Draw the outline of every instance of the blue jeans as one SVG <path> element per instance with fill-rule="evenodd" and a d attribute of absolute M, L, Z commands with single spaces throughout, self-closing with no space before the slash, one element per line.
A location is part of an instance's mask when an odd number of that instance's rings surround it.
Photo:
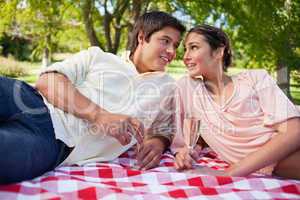
<path fill-rule="evenodd" d="M 51 119 L 49 112 L 40 95 L 34 88 L 24 82 L 0 76 L 0 184 L 6 184 L 31 179 L 53 169 L 67 157 L 71 150 L 62 142 L 56 139 Z"/>

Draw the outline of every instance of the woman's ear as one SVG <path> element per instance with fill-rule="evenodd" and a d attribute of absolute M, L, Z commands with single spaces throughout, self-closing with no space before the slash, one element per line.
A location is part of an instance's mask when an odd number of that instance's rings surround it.
<path fill-rule="evenodd" d="M 214 53 L 215 54 L 215 58 L 222 59 L 224 55 L 224 53 L 225 47 L 220 47 L 216 49 Z"/>

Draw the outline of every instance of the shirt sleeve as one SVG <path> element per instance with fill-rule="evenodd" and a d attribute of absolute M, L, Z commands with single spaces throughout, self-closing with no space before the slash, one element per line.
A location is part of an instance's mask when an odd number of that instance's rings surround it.
<path fill-rule="evenodd" d="M 56 72 L 60 73 L 64 75 L 75 85 L 79 85 L 84 81 L 86 80 L 87 75 L 90 71 L 93 64 L 101 55 L 105 53 L 100 48 L 96 47 L 90 47 L 89 49 L 81 51 L 82 52 L 77 53 L 61 62 L 57 62 L 46 68 L 40 73 L 42 74 L 52 72 Z"/>
<path fill-rule="evenodd" d="M 300 113 L 298 108 L 292 103 L 278 86 L 273 78 L 264 70 L 256 70 L 252 75 L 255 81 L 254 88 L 258 97 L 260 106 L 263 111 L 264 115 L 264 125 L 268 126 L 285 121 L 291 118 L 296 117 L 300 117 Z"/>
<path fill-rule="evenodd" d="M 169 142 L 169 144 L 171 144 L 174 136 L 175 128 L 175 121 L 174 123 L 175 117 L 175 109 L 173 92 L 170 92 L 170 93 L 163 97 L 160 103 L 159 110 L 159 111 L 156 117 L 150 127 L 147 131 L 147 138 L 157 137 L 161 137 L 166 138 Z"/>

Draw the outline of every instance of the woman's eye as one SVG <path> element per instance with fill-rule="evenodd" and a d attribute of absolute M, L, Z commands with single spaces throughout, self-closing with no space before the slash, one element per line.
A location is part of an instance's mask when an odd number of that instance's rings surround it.
<path fill-rule="evenodd" d="M 192 50 L 197 50 L 199 48 L 195 45 L 194 45 L 189 48 Z"/>

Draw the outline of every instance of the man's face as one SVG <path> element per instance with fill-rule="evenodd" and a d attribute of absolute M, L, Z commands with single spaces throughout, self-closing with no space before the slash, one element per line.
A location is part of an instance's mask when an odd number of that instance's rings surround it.
<path fill-rule="evenodd" d="M 149 41 L 146 41 L 144 36 L 141 32 L 138 37 L 139 42 L 138 46 L 135 52 L 133 61 L 137 68 L 140 73 L 159 71 L 165 71 L 166 66 L 176 57 L 176 50 L 179 45 L 180 41 L 180 31 L 168 26 L 154 33 L 150 36 Z"/>

